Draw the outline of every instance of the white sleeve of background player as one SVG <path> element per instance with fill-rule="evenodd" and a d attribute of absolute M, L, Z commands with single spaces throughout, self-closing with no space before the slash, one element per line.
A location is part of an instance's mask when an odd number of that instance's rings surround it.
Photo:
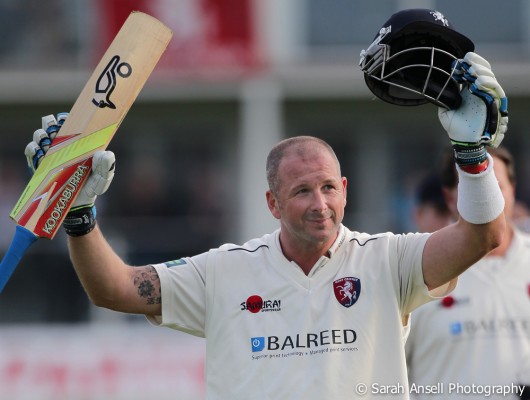
<path fill-rule="evenodd" d="M 440 297 L 444 297 L 456 287 L 457 278 L 439 287 L 429 291 L 424 281 L 422 264 L 423 252 L 426 242 L 430 235 L 429 233 L 423 234 L 411 234 L 395 235 L 395 246 L 397 265 L 397 277 L 399 284 L 399 294 L 400 308 L 403 316 L 405 316 L 421 305 Z"/>
<path fill-rule="evenodd" d="M 190 258 L 185 258 L 160 264 L 153 265 L 158 274 L 161 286 L 162 310 L 162 316 L 145 316 L 154 325 L 167 327 L 201 337 L 205 337 L 205 303 L 206 299 L 205 288 L 205 272 L 208 253 L 204 253 Z"/>

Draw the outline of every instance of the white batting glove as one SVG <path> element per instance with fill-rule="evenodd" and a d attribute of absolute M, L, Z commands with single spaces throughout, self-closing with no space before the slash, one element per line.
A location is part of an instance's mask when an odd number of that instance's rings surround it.
<path fill-rule="evenodd" d="M 463 84 L 464 88 L 461 93 L 462 103 L 458 109 L 450 110 L 439 108 L 438 113 L 440 121 L 448 134 L 455 151 L 455 161 L 461 165 L 471 165 L 480 163 L 486 159 L 486 150 L 485 146 L 496 147 L 501 143 L 507 130 L 508 118 L 508 101 L 504 91 L 496 79 L 488 62 L 478 54 L 470 52 L 466 54 L 464 58 L 458 61 L 453 74 L 454 79 Z"/>
<path fill-rule="evenodd" d="M 68 113 L 59 113 L 56 118 L 52 115 L 42 117 L 42 128 L 36 130 L 33 135 L 33 141 L 28 144 L 25 149 L 25 154 L 30 174 L 33 175 L 45 154 L 68 116 Z"/>
<path fill-rule="evenodd" d="M 93 156 L 91 173 L 82 188 L 78 196 L 72 205 L 72 211 L 78 208 L 94 205 L 97 196 L 104 194 L 109 187 L 113 179 L 115 171 L 115 154 L 111 151 L 100 151 L 95 152 Z"/>
<path fill-rule="evenodd" d="M 97 196 L 104 194 L 109 187 L 113 179 L 115 171 L 115 156 L 113 152 L 109 151 L 97 151 L 93 154 L 91 173 L 82 187 L 63 223 L 67 233 L 72 236 L 81 236 L 91 231 L 95 226 L 96 211 L 95 204 Z M 33 135 L 33 141 L 28 144 L 25 149 L 25 155 L 30 173 L 33 174 L 37 169 L 42 159 L 50 147 L 54 139 L 68 116 L 68 113 L 61 113 L 56 116 L 50 115 L 42 117 L 42 128 L 35 131 Z"/>

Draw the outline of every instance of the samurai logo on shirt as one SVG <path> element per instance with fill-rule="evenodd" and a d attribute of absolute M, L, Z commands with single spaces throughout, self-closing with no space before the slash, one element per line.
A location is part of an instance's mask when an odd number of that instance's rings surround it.
<path fill-rule="evenodd" d="M 264 312 L 271 311 L 281 311 L 281 300 L 263 300 L 262 296 L 256 295 L 252 295 L 244 302 L 240 304 L 242 311 L 246 310 L 252 313 Z"/>
<path fill-rule="evenodd" d="M 335 296 L 339 303 L 345 307 L 348 308 L 357 302 L 361 292 L 361 284 L 360 279 L 353 277 L 346 277 L 335 280 L 333 283 L 333 287 Z"/>

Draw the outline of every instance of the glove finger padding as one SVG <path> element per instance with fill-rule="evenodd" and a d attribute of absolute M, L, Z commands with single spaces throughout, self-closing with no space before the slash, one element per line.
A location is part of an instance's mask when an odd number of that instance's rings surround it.
<path fill-rule="evenodd" d="M 70 113 L 65 112 L 57 113 L 57 119 L 54 115 L 49 115 L 42 118 L 42 129 L 45 130 L 52 142 L 53 141 Z"/>
<path fill-rule="evenodd" d="M 461 164 L 470 164 L 479 163 L 485 159 L 486 153 L 484 146 L 497 147 L 502 141 L 507 130 L 508 118 L 508 102 L 505 93 L 491 69 L 490 63 L 477 54 L 471 52 L 466 54 L 464 58 L 456 62 L 453 75 L 455 80 L 463 84 L 461 107 L 455 110 L 449 110 L 440 108 L 438 113 L 440 121 L 447 132 L 455 150 L 455 159 Z"/>
<path fill-rule="evenodd" d="M 113 180 L 115 169 L 115 156 L 113 152 L 109 151 L 98 151 L 94 153 L 92 161 L 92 171 L 72 206 L 73 209 L 83 207 L 94 204 L 96 197 L 105 193 Z"/>
<path fill-rule="evenodd" d="M 34 142 L 42 149 L 44 153 L 46 153 L 51 145 L 52 141 L 52 139 L 44 129 L 39 129 L 34 132 L 33 137 L 33 142 Z"/>
<path fill-rule="evenodd" d="M 26 157 L 28 169 L 31 175 L 33 175 L 45 153 L 42 149 L 36 142 L 32 141 L 26 147 L 24 152 Z"/>
<path fill-rule="evenodd" d="M 36 130 L 33 135 L 33 141 L 26 146 L 25 153 L 28 167 L 31 175 L 34 174 L 45 154 L 49 149 L 53 140 L 56 136 L 69 113 L 59 113 L 56 120 L 55 115 L 48 115 L 41 118 L 42 128 Z"/>
<path fill-rule="evenodd" d="M 495 82 L 497 87 L 502 91 L 498 93 L 499 97 L 504 97 L 505 95 L 497 81 L 489 63 L 475 53 L 467 53 L 465 58 L 457 61 L 454 73 L 454 77 L 460 82 L 467 82 L 471 84 L 473 83 L 477 84 L 478 89 L 482 90 L 490 88 L 486 83 L 482 88 L 480 82 L 491 83 Z"/>
<path fill-rule="evenodd" d="M 482 75 L 477 78 L 474 83 L 477 89 L 489 93 L 495 100 L 499 100 L 505 97 L 505 93 L 504 91 L 494 76 L 488 76 Z"/>
<path fill-rule="evenodd" d="M 467 72 L 466 77 L 470 76 L 473 78 L 468 80 L 472 83 L 473 83 L 480 79 L 484 77 L 490 77 L 494 79 L 495 79 L 495 76 L 492 70 L 485 66 L 476 64 L 478 65 L 471 65 L 467 68 Z"/>
<path fill-rule="evenodd" d="M 472 52 L 467 52 L 463 59 L 464 63 L 465 62 L 472 66 L 481 66 L 485 67 L 491 71 L 491 66 L 489 62 L 485 59 L 476 53 Z"/>
<path fill-rule="evenodd" d="M 508 100 L 503 89 L 495 78 L 490 76 L 479 76 L 471 87 L 472 92 L 483 99 L 488 110 L 488 117 L 486 121 L 482 143 L 491 147 L 498 147 L 502 141 L 507 130 L 508 118 Z"/>
<path fill-rule="evenodd" d="M 461 83 L 466 82 L 473 83 L 477 77 L 484 75 L 494 77 L 490 64 L 483 58 L 476 53 L 468 52 L 463 59 L 457 60 L 454 63 L 453 77 L 456 81 Z"/>

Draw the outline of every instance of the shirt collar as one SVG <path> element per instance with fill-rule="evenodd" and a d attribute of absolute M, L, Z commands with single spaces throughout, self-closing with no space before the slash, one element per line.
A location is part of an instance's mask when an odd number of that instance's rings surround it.
<path fill-rule="evenodd" d="M 345 227 L 341 224 L 339 227 L 339 232 L 337 238 L 328 251 L 328 257 L 330 258 L 337 252 L 344 242 L 345 240 L 346 232 Z"/>

